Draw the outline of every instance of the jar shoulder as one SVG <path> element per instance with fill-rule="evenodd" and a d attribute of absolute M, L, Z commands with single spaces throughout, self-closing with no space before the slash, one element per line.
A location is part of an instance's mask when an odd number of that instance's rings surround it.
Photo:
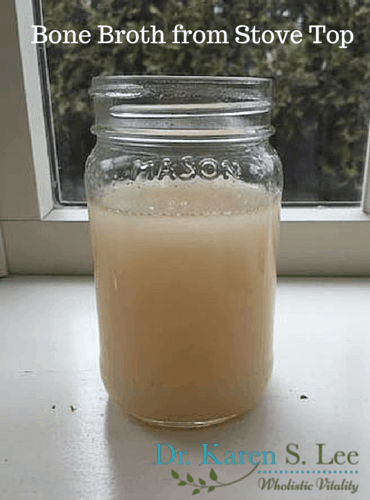
<path fill-rule="evenodd" d="M 87 161 L 85 179 L 87 191 L 100 188 L 113 182 L 126 181 L 134 181 L 138 182 L 156 180 L 160 181 L 165 179 L 187 181 L 199 178 L 211 181 L 219 178 L 239 181 L 254 184 L 262 185 L 269 190 L 282 190 L 283 180 L 282 164 L 276 151 L 267 140 L 259 143 L 231 145 L 227 144 L 223 147 L 210 145 L 205 147 L 199 147 L 153 148 L 122 145 L 97 144 L 92 151 Z"/>

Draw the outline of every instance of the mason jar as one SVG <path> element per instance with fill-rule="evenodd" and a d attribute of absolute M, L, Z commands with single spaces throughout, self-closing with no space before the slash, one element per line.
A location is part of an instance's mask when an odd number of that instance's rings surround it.
<path fill-rule="evenodd" d="M 92 130 L 97 135 L 97 143 L 88 159 L 85 177 L 99 318 L 101 375 L 110 397 L 123 408 L 125 414 L 152 425 L 189 428 L 217 424 L 252 410 L 271 375 L 273 361 L 272 338 L 276 276 L 276 259 L 282 186 L 282 167 L 276 152 L 268 142 L 274 128 L 270 124 L 272 82 L 267 79 L 251 78 L 203 77 L 113 76 L 93 78 L 90 92 L 94 101 L 96 122 Z"/>

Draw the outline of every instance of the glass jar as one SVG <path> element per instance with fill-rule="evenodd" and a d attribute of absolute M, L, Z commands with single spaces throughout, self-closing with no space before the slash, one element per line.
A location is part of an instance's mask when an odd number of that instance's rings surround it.
<path fill-rule="evenodd" d="M 253 409 L 271 374 L 273 317 L 276 276 L 276 256 L 282 185 L 282 169 L 278 156 L 268 141 L 273 129 L 270 124 L 271 94 L 272 82 L 267 79 L 216 77 L 174 77 L 118 76 L 94 78 L 90 92 L 94 99 L 96 123 L 92 130 L 97 136 L 97 143 L 88 159 L 85 179 L 90 220 L 92 249 L 99 316 L 102 378 L 110 396 L 126 413 L 149 424 L 174 427 L 199 427 L 219 423 Z"/>

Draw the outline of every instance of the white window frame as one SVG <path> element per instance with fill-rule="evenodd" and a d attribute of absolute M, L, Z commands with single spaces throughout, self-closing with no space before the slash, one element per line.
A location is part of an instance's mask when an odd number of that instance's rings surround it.
<path fill-rule="evenodd" d="M 32 6 L 30 0 L 2 0 L 0 11 L 0 52 L 3 56 L 3 77 L 0 81 L 0 90 L 3 97 L 0 103 L 0 275 L 5 273 L 5 254 L 9 273 L 70 273 L 84 274 L 93 272 L 90 253 L 87 209 L 82 207 L 60 207 L 54 206 L 37 55 L 37 45 L 31 44 L 33 17 Z M 283 207 L 281 215 L 281 233 L 278 257 L 278 272 L 282 275 L 370 275 L 370 267 L 370 147 L 368 147 L 362 203 L 360 207 L 313 207 L 307 208 Z"/>

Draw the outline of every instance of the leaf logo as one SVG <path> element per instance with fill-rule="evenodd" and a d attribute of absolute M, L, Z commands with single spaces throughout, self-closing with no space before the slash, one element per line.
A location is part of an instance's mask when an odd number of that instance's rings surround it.
<path fill-rule="evenodd" d="M 201 490 L 207 489 L 208 494 L 218 488 L 234 484 L 243 480 L 252 474 L 257 468 L 259 464 L 257 464 L 252 470 L 245 475 L 238 479 L 227 483 L 223 483 L 218 480 L 218 476 L 212 467 L 209 474 L 209 478 L 212 482 L 217 484 L 208 484 L 203 478 L 199 478 L 197 483 L 191 475 L 187 473 L 186 480 L 181 479 L 179 474 L 175 471 L 171 469 L 171 474 L 174 479 L 180 479 L 178 486 L 184 486 L 188 485 L 193 487 L 192 495 L 200 494 Z"/>

